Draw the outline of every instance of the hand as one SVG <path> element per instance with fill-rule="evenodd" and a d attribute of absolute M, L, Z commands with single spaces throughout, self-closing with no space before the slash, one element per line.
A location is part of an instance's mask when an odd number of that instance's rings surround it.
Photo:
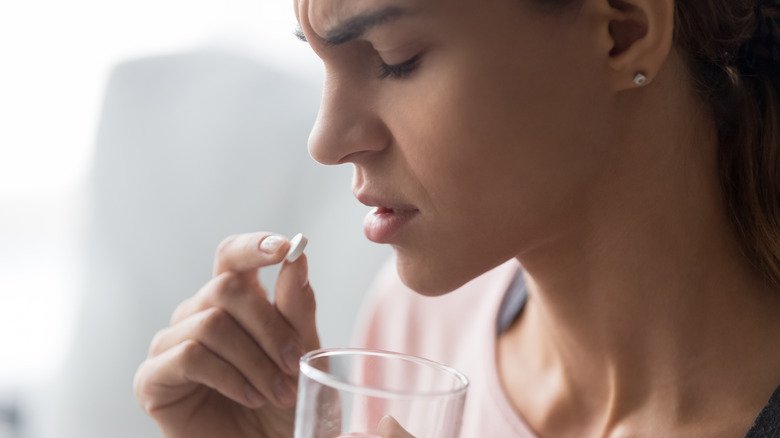
<path fill-rule="evenodd" d="M 258 268 L 282 262 L 289 248 L 289 241 L 265 232 L 230 237 L 220 244 L 215 258 L 213 278 L 192 297 L 181 303 L 173 313 L 170 326 L 157 333 L 152 341 L 147 359 L 140 365 L 134 380 L 134 389 L 139 402 L 169 438 L 187 437 L 192 438 L 222 436 L 237 437 L 291 437 L 293 433 L 296 378 L 299 358 L 304 352 L 320 348 L 315 322 L 315 299 L 309 283 L 306 257 L 302 256 L 293 263 L 284 261 L 276 283 L 274 304 L 268 300 L 266 291 L 258 280 Z"/>

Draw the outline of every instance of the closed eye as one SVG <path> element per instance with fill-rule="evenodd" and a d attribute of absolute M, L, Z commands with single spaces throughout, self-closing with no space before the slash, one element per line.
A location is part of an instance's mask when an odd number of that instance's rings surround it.
<path fill-rule="evenodd" d="M 379 73 L 378 77 L 381 79 L 391 78 L 389 79 L 402 79 L 407 77 L 418 67 L 422 54 L 418 54 L 406 61 L 398 64 L 387 64 L 383 62 L 380 62 Z"/>

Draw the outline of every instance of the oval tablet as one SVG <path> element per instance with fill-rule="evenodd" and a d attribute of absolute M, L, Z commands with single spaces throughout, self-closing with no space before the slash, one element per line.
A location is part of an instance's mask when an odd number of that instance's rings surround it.
<path fill-rule="evenodd" d="M 285 258 L 289 262 L 293 262 L 299 258 L 303 253 L 306 246 L 308 242 L 308 240 L 303 234 L 299 233 L 290 240 L 290 248 Z"/>

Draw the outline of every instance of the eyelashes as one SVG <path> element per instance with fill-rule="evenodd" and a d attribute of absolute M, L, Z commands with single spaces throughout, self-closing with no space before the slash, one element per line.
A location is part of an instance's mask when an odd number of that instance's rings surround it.
<path fill-rule="evenodd" d="M 419 64 L 422 54 L 418 54 L 408 60 L 398 64 L 387 64 L 380 61 L 379 72 L 378 77 L 381 79 L 403 79 L 407 77 L 416 70 Z"/>

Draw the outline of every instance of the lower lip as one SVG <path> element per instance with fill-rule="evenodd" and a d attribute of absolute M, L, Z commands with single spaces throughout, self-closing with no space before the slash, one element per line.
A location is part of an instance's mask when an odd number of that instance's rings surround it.
<path fill-rule="evenodd" d="M 375 208 L 365 217 L 363 225 L 365 234 L 368 239 L 376 243 L 389 243 L 403 227 L 416 217 L 419 212 L 418 210 L 381 211 Z"/>

